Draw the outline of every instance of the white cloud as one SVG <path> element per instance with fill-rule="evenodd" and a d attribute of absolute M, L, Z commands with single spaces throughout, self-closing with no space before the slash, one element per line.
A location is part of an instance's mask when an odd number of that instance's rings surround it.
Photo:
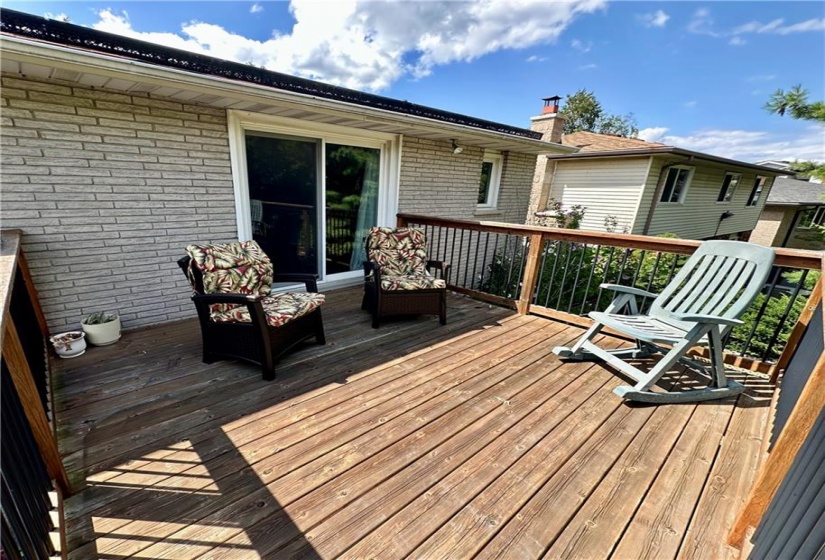
<path fill-rule="evenodd" d="M 593 43 L 589 40 L 586 44 L 578 39 L 574 39 L 571 43 L 571 47 L 583 53 L 586 53 L 591 51 Z"/>
<path fill-rule="evenodd" d="M 681 148 L 747 162 L 766 160 L 791 160 L 795 159 L 825 161 L 825 145 L 822 140 L 822 127 L 815 125 L 806 128 L 800 133 L 775 133 L 762 131 L 730 130 L 713 129 L 696 131 L 684 136 L 667 134 L 668 129 L 664 127 L 647 128 L 640 131 L 639 138 L 651 141 L 655 141 Z"/>
<path fill-rule="evenodd" d="M 669 129 L 665 127 L 653 127 L 640 130 L 637 137 L 640 139 L 650 142 L 659 142 L 664 136 Z"/>
<path fill-rule="evenodd" d="M 688 109 L 692 109 L 696 107 L 698 104 L 698 102 L 694 100 L 691 100 L 684 103 L 683 102 L 683 107 Z"/>
<path fill-rule="evenodd" d="M 635 17 L 646 27 L 664 27 L 667 22 L 671 17 L 662 10 L 657 10 L 656 12 L 640 14 Z"/>
<path fill-rule="evenodd" d="M 770 34 L 787 35 L 795 33 L 816 32 L 825 30 L 825 18 L 808 20 L 794 24 L 786 25 L 784 19 L 778 18 L 766 23 L 752 21 L 735 27 L 729 30 L 718 30 L 709 10 L 705 8 L 701 8 L 695 11 L 687 27 L 688 32 L 715 37 L 730 37 L 728 44 L 736 46 L 746 45 L 746 40 L 740 36 L 750 34 Z"/>
<path fill-rule="evenodd" d="M 62 12 L 57 14 L 47 12 L 43 14 L 44 18 L 58 21 L 67 22 L 71 22 L 70 18 L 67 14 Z"/>
<path fill-rule="evenodd" d="M 581 70 L 589 70 L 598 68 L 598 65 L 594 63 L 589 63 L 591 64 L 587 64 L 579 66 L 580 71 Z"/>
<path fill-rule="evenodd" d="M 530 55 L 526 60 L 526 62 L 530 63 L 535 62 L 543 62 L 549 60 L 547 59 L 549 58 L 540 56 L 534 55 Z"/>
<path fill-rule="evenodd" d="M 264 7 L 260 4 L 259 3 L 255 3 L 251 6 L 250 11 L 250 13 L 254 14 L 263 12 L 264 11 Z"/>
<path fill-rule="evenodd" d="M 574 0 L 566 2 L 548 2 L 541 0 L 511 0 L 480 3 L 462 2 L 377 2 L 353 0 L 325 3 L 309 0 L 291 0 L 290 11 L 296 22 L 288 33 L 276 33 L 269 40 L 259 41 L 228 31 L 219 25 L 197 21 L 183 22 L 180 33 L 144 32 L 133 29 L 125 12 L 101 11 L 94 28 L 173 47 L 263 67 L 347 87 L 377 91 L 385 88 L 404 76 L 422 77 L 428 75 L 435 67 L 456 62 L 468 62 L 496 51 L 520 49 L 553 43 L 578 16 L 602 9 L 607 0 Z"/>

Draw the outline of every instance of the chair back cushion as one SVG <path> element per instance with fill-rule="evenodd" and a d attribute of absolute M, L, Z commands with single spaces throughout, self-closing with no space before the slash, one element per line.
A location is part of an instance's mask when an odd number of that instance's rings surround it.
<path fill-rule="evenodd" d="M 202 245 L 188 245 L 185 250 L 192 260 L 190 265 L 195 267 L 202 273 L 204 293 L 230 293 L 256 295 L 267 295 L 270 291 L 273 279 L 273 267 L 272 262 L 255 241 L 242 241 L 224 244 Z"/>
<path fill-rule="evenodd" d="M 400 228 L 374 227 L 369 230 L 366 241 L 367 258 L 381 266 L 382 274 L 394 276 L 425 275 L 427 258 L 426 245 L 426 237 L 423 230 L 415 228 Z"/>

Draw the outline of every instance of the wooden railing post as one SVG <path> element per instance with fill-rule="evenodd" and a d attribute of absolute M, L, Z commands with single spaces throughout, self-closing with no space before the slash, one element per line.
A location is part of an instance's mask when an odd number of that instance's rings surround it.
<path fill-rule="evenodd" d="M 822 300 L 823 282 L 825 278 L 825 273 L 818 280 L 798 319 L 796 324 L 787 341 L 783 351 L 772 370 L 770 382 L 774 384 L 776 383 L 780 374 L 787 366 L 808 325 L 814 314 L 816 308 Z"/>
<path fill-rule="evenodd" d="M 544 235 L 540 232 L 530 234 L 530 246 L 524 272 L 520 295 L 516 305 L 518 313 L 524 315 L 528 313 L 531 301 L 534 293 L 539 272 L 540 257 L 544 242 Z"/>
<path fill-rule="evenodd" d="M 68 495 L 70 491 L 70 484 L 59 454 L 55 438 L 50 426 L 23 349 L 22 344 L 10 315 L 7 313 L 4 319 L 5 333 L 3 340 L 2 356 L 7 366 L 34 436 L 50 476 L 56 481 L 64 495 Z"/>

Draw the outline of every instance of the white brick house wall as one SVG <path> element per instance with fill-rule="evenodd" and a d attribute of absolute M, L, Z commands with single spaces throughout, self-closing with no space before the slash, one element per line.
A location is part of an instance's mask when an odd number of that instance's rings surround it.
<path fill-rule="evenodd" d="M 124 94 L 53 80 L 28 79 L 3 74 L 0 98 L 2 165 L 0 169 L 0 227 L 23 230 L 23 246 L 50 329 L 54 332 L 77 328 L 81 318 L 95 310 L 118 311 L 126 329 L 195 316 L 187 282 L 175 262 L 187 243 L 227 242 L 238 238 L 226 115 L 224 110 L 184 103 L 140 93 Z M 475 216 L 483 149 L 468 146 L 456 156 L 450 143 L 404 137 L 400 167 L 399 211 L 439 216 L 524 223 L 536 156 L 504 152 L 498 213 Z"/>
<path fill-rule="evenodd" d="M 467 145 L 461 154 L 453 154 L 451 143 L 404 136 L 403 142 L 399 192 L 399 212 L 432 215 L 445 218 L 478 219 L 475 212 L 483 158 L 483 149 Z M 498 201 L 498 213 L 484 215 L 482 219 L 523 224 L 527 212 L 537 156 L 510 152 L 505 152 Z"/>
<path fill-rule="evenodd" d="M 2 162 L 0 195 L 2 228 L 21 228 L 26 256 L 50 327 L 53 332 L 77 327 L 81 318 L 94 310 L 118 311 L 126 328 L 194 316 L 186 281 L 175 262 L 188 242 L 223 242 L 237 239 L 225 111 L 157 99 L 141 94 L 126 95 L 87 88 L 4 76 L 0 97 L 2 125 Z"/>

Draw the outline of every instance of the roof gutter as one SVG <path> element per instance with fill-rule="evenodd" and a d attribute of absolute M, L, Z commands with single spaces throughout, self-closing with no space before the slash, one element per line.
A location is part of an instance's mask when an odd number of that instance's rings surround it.
<path fill-rule="evenodd" d="M 570 159 L 574 160 L 585 159 L 619 158 L 662 155 L 674 155 L 686 157 L 693 159 L 722 164 L 726 166 L 735 166 L 749 169 L 773 176 L 779 176 L 787 173 L 786 172 L 772 168 L 693 151 L 671 146 L 664 146 L 659 148 L 650 148 L 606 151 L 580 152 L 572 154 L 548 155 L 548 158 L 563 160 Z"/>

